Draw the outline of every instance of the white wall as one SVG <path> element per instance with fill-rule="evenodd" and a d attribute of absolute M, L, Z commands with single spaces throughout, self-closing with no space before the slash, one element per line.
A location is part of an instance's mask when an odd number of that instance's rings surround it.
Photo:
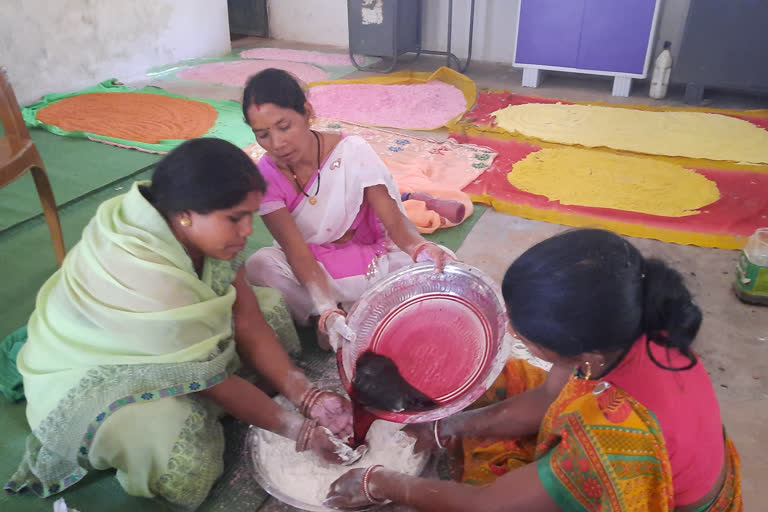
<path fill-rule="evenodd" d="M 25 104 L 36 100 L 46 93 L 76 91 L 113 77 L 125 80 L 140 78 L 149 67 L 172 63 L 180 59 L 219 55 L 230 51 L 227 0 L 0 0 L 0 65 L 6 66 L 19 102 Z"/>
<path fill-rule="evenodd" d="M 276 39 L 348 47 L 347 0 L 267 0 L 269 36 Z"/>
<path fill-rule="evenodd" d="M 344 47 L 348 46 L 347 0 L 268 0 L 270 35 L 275 38 L 309 43 L 334 45 Z M 519 0 L 476 0 L 472 60 L 512 63 L 514 52 L 516 23 Z M 447 0 L 424 0 L 423 29 L 422 37 L 424 49 L 442 50 L 446 49 L 448 4 Z M 680 43 L 683 25 L 690 0 L 662 0 L 657 37 L 659 50 L 664 40 L 671 40 L 673 47 L 673 53 L 676 57 Z M 470 0 L 455 0 L 453 8 L 453 25 L 452 50 L 460 57 L 465 58 L 468 40 Z"/>

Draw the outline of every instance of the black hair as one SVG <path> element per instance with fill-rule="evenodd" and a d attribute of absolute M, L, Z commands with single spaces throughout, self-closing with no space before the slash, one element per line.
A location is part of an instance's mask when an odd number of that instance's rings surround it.
<path fill-rule="evenodd" d="M 302 115 L 306 114 L 305 104 L 307 99 L 305 94 L 297 80 L 289 73 L 283 70 L 274 68 L 268 68 L 250 77 L 247 82 L 244 91 L 242 105 L 244 119 L 248 122 L 248 109 L 253 105 L 259 105 L 267 103 L 271 103 L 283 108 L 291 109 Z"/>
<path fill-rule="evenodd" d="M 641 335 L 645 334 L 649 340 L 666 347 L 677 349 L 691 361 L 685 368 L 672 368 L 661 364 L 648 352 L 655 364 L 665 369 L 680 370 L 691 368 L 697 361 L 690 348 L 700 327 L 702 315 L 678 272 L 659 260 L 646 260 L 634 246 L 616 234 L 598 229 L 581 229 L 566 232 L 536 244 L 517 259 L 508 269 L 503 279 L 502 290 L 510 320 L 515 330 L 532 342 L 565 357 L 596 351 L 628 350 Z"/>
<path fill-rule="evenodd" d="M 159 212 L 167 219 L 172 214 L 188 210 L 203 214 L 234 207 L 245 199 L 249 192 L 255 191 L 264 192 L 266 188 L 266 183 L 254 162 L 245 152 L 229 142 L 215 138 L 199 138 L 186 141 L 166 155 L 156 166 L 153 175 L 151 185 L 143 192 Z"/>

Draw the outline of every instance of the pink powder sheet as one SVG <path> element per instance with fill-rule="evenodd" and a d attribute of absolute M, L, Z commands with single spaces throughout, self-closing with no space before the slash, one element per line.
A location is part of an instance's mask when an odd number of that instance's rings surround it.
<path fill-rule="evenodd" d="M 246 59 L 265 59 L 290 62 L 298 62 L 309 63 L 321 66 L 352 66 L 351 58 L 346 54 L 337 54 L 312 51 L 296 50 L 276 48 L 255 48 L 241 52 L 240 57 Z"/>
<path fill-rule="evenodd" d="M 466 109 L 466 99 L 459 89 L 442 81 L 431 81 L 423 84 L 391 85 L 369 84 L 345 84 L 316 86 L 311 88 L 309 98 L 318 116 L 365 124 L 407 129 L 428 130 L 436 129 L 463 113 Z"/>
<path fill-rule="evenodd" d="M 180 70 L 176 76 L 181 79 L 219 83 L 239 87 L 244 87 L 246 82 L 249 77 L 267 68 L 277 68 L 282 69 L 292 74 L 304 83 L 329 79 L 330 75 L 323 70 L 311 64 L 291 62 L 266 60 L 243 60 L 239 61 L 230 61 L 201 64 Z"/>

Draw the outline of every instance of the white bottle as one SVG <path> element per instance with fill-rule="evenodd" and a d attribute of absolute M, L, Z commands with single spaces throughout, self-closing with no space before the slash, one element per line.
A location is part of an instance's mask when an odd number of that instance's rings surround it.
<path fill-rule="evenodd" d="M 656 99 L 662 99 L 666 96 L 670 77 L 672 62 L 672 56 L 670 50 L 671 42 L 665 41 L 663 50 L 656 59 L 654 69 L 652 75 L 649 97 Z"/>

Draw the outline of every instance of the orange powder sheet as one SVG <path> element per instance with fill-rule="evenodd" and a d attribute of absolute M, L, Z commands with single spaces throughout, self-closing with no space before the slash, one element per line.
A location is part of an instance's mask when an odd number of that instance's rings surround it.
<path fill-rule="evenodd" d="M 56 126 L 67 131 L 81 131 L 112 138 L 131 140 L 151 144 L 170 139 L 189 139 L 199 137 L 207 133 L 213 126 L 217 117 L 216 109 L 208 104 L 184 98 L 170 97 L 156 94 L 117 92 L 102 92 L 77 95 L 62 99 L 39 110 L 36 118 L 44 123 Z"/>

